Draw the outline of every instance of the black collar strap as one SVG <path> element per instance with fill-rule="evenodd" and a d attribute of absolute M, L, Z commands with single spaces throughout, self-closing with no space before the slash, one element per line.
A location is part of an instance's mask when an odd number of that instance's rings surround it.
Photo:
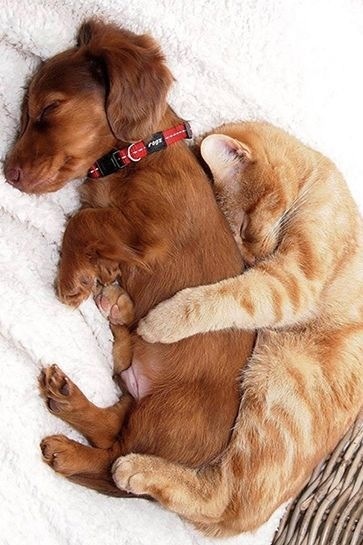
<path fill-rule="evenodd" d="M 87 174 L 88 178 L 96 179 L 107 176 L 125 167 L 133 162 L 137 162 L 148 155 L 161 150 L 174 143 L 184 139 L 188 139 L 192 138 L 192 132 L 188 122 L 184 122 L 176 126 L 154 134 L 147 141 L 140 141 L 133 143 L 126 147 L 119 150 L 113 150 L 99 159 L 89 170 Z"/>

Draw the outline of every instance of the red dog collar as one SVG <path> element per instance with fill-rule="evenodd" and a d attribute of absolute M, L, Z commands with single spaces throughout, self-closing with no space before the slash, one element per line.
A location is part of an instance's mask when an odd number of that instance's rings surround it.
<path fill-rule="evenodd" d="M 88 178 L 96 179 L 107 176 L 125 167 L 131 163 L 136 162 L 150 154 L 154 153 L 163 149 L 170 145 L 183 139 L 188 139 L 192 138 L 192 132 L 188 122 L 184 122 L 172 128 L 154 134 L 146 141 L 140 141 L 133 143 L 126 147 L 119 150 L 114 150 L 102 157 L 92 165 L 87 174 Z"/>

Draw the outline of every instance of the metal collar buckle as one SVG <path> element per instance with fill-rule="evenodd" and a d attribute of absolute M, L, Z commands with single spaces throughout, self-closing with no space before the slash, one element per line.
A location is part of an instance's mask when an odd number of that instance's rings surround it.
<path fill-rule="evenodd" d="M 133 162 L 137 162 L 140 161 L 141 157 L 137 158 L 132 157 L 131 153 L 131 149 L 134 144 L 130 144 L 128 148 L 127 149 L 127 155 L 129 159 Z"/>

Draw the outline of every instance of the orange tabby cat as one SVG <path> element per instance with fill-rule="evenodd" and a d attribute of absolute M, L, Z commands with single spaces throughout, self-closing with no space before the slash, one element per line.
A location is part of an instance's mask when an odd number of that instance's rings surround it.
<path fill-rule="evenodd" d="M 202 142 L 201 152 L 214 177 L 217 198 L 251 267 L 245 274 L 212 285 L 183 290 L 169 300 L 160 304 L 140 323 L 139 332 L 147 341 L 173 342 L 196 333 L 233 327 L 260 330 L 251 362 L 243 374 L 240 412 L 229 447 L 218 461 L 200 470 L 191 470 L 156 457 L 132 454 L 118 459 L 113 467 L 115 483 L 137 494 L 148 494 L 190 521 L 207 534 L 226 535 L 253 529 L 263 523 L 280 504 L 296 494 L 318 461 L 331 450 L 357 415 L 363 399 L 363 315 L 362 228 L 358 210 L 341 175 L 331 161 L 284 132 L 266 123 L 227 124 Z"/>

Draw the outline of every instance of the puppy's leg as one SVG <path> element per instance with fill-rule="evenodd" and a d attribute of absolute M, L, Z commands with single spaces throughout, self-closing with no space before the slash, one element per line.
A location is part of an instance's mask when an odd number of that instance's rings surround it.
<path fill-rule="evenodd" d="M 101 449 L 87 446 L 72 440 L 62 435 L 55 435 L 44 438 L 40 445 L 44 461 L 57 472 L 67 476 L 79 473 L 101 473 L 107 470 L 110 466 L 112 459 L 112 452 L 108 449 Z"/>
<path fill-rule="evenodd" d="M 119 497 L 132 497 L 135 496 L 117 487 L 112 477 L 111 468 L 113 462 L 121 452 L 120 443 L 116 442 L 110 449 L 99 449 L 83 445 L 62 435 L 55 435 L 44 438 L 40 445 L 44 462 L 58 473 L 66 477 L 72 482 L 110 496 Z"/>
<path fill-rule="evenodd" d="M 107 449 L 113 444 L 119 434 L 123 424 L 124 418 L 132 405 L 133 399 L 129 394 L 125 393 L 117 403 L 111 407 L 107 408 L 100 408 L 91 403 L 81 391 L 60 369 L 56 364 L 44 369 L 39 378 L 40 391 L 46 402 L 49 411 L 71 425 L 87 438 L 90 443 L 99 448 Z"/>
<path fill-rule="evenodd" d="M 134 319 L 134 306 L 130 298 L 124 289 L 117 285 L 113 284 L 105 287 L 96 295 L 95 300 L 98 307 L 101 311 L 110 321 L 110 326 L 114 336 L 113 352 L 114 370 L 114 376 L 117 378 L 121 372 L 130 366 L 132 358 L 132 347 L 131 336 L 127 326 L 131 324 Z"/>
<path fill-rule="evenodd" d="M 137 264 L 142 263 L 139 253 L 133 247 L 135 243 L 135 235 L 134 228 L 120 210 L 102 208 L 94 209 L 86 208 L 81 210 L 69 220 L 64 236 L 58 275 L 58 295 L 63 302 L 72 306 L 77 306 L 92 293 L 97 278 L 104 284 L 108 284 L 114 281 L 119 273 L 119 265 L 122 261 Z"/>

